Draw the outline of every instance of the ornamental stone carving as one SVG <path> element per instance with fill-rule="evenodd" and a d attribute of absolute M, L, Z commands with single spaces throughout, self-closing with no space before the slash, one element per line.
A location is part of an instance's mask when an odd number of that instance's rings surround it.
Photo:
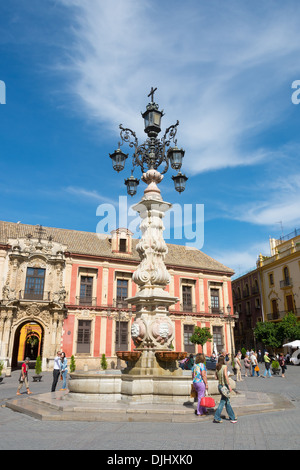
<path fill-rule="evenodd" d="M 166 316 L 165 316 L 161 318 L 156 318 L 154 322 L 151 324 L 151 328 L 150 330 L 154 339 L 154 341 L 160 345 L 164 345 L 169 343 L 170 342 L 172 337 L 174 337 L 174 328 L 172 323 L 168 317 Z"/>
<path fill-rule="evenodd" d="M 146 326 L 144 322 L 139 318 L 132 324 L 131 331 L 131 335 L 135 345 L 139 346 L 143 341 L 145 339 L 146 333 Z"/>

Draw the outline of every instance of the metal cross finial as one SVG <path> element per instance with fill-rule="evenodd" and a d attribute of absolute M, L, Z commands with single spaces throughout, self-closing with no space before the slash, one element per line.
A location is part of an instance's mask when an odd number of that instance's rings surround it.
<path fill-rule="evenodd" d="M 151 89 L 151 90 L 149 94 L 148 93 L 148 97 L 152 96 L 151 97 L 152 102 L 154 102 L 154 94 L 157 89 L 156 87 L 154 90 L 152 86 Z"/>
<path fill-rule="evenodd" d="M 37 225 L 36 231 L 38 235 L 38 240 L 40 244 L 42 236 L 42 235 L 47 232 L 45 231 L 47 230 L 43 229 L 42 225 Z"/>

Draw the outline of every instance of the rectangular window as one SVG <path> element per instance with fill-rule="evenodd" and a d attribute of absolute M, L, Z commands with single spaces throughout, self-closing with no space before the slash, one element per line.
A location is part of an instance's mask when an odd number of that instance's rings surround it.
<path fill-rule="evenodd" d="M 219 290 L 217 289 L 212 289 L 210 290 L 211 298 L 211 307 L 212 313 L 219 313 L 220 309 L 219 304 Z"/>
<path fill-rule="evenodd" d="M 117 307 L 120 303 L 122 307 L 123 307 L 127 306 L 127 302 L 125 300 L 128 296 L 128 280 L 124 279 L 117 279 Z"/>
<path fill-rule="evenodd" d="M 80 295 L 79 304 L 82 305 L 92 305 L 92 299 L 93 281 L 93 277 L 89 276 L 81 276 L 80 281 Z"/>
<path fill-rule="evenodd" d="M 192 286 L 184 285 L 182 285 L 182 293 L 183 307 L 183 311 L 192 311 Z"/>
<path fill-rule="evenodd" d="M 277 301 L 278 300 L 274 299 L 271 301 L 272 309 L 272 318 L 274 319 L 278 319 L 279 315 L 278 317 L 278 310 Z"/>
<path fill-rule="evenodd" d="M 224 346 L 223 340 L 222 327 L 213 326 L 213 342 L 217 349 L 217 352 L 221 352 L 223 350 Z"/>
<path fill-rule="evenodd" d="M 190 342 L 190 337 L 193 335 L 194 331 L 194 325 L 184 325 L 184 351 L 188 353 L 189 354 L 194 354 L 195 352 L 195 346 L 194 344 Z"/>
<path fill-rule="evenodd" d="M 78 325 L 77 346 L 77 353 L 84 353 L 88 354 L 90 353 L 91 331 L 91 321 L 89 320 L 79 320 Z"/>
<path fill-rule="evenodd" d="M 115 345 L 116 351 L 127 351 L 128 349 L 128 322 L 116 321 L 116 341 Z M 119 334 L 120 336 L 120 343 L 119 340 Z"/>
<path fill-rule="evenodd" d="M 123 252 L 126 253 L 127 251 L 127 242 L 126 244 L 127 240 L 125 239 L 120 239 L 119 242 L 119 252 Z"/>
<path fill-rule="evenodd" d="M 43 300 L 44 289 L 45 273 L 45 269 L 35 268 L 27 268 L 27 273 L 26 278 L 24 298 L 32 300 Z"/>

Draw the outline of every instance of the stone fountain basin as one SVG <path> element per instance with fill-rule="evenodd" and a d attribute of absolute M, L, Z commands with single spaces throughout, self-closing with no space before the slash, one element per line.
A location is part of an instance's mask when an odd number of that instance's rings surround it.
<path fill-rule="evenodd" d="M 116 353 L 117 357 L 121 359 L 121 360 L 133 362 L 137 361 L 140 357 L 142 353 L 141 351 L 117 351 Z"/>
<path fill-rule="evenodd" d="M 156 358 L 160 361 L 168 362 L 172 362 L 177 360 L 179 361 L 184 359 L 187 357 L 187 353 L 185 352 L 167 351 L 168 350 L 164 351 L 163 350 L 161 351 L 156 351 L 155 354 Z"/>

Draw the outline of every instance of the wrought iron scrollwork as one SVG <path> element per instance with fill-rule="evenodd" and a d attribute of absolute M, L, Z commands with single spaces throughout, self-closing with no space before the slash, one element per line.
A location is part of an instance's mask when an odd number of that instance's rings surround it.
<path fill-rule="evenodd" d="M 139 145 L 138 139 L 135 132 L 129 128 L 125 128 L 122 124 L 119 124 L 121 141 L 122 146 L 125 142 L 131 148 L 135 148 L 132 158 L 132 163 L 133 167 L 141 166 L 141 171 L 144 172 L 148 169 L 157 169 L 165 162 L 165 167 L 161 172 L 161 174 L 166 173 L 169 167 L 169 160 L 167 152 L 168 147 L 170 146 L 172 142 L 176 145 L 177 141 L 175 138 L 179 122 L 177 119 L 177 122 L 166 129 L 164 136 L 160 139 L 153 137 L 149 137 L 143 144 Z"/>

